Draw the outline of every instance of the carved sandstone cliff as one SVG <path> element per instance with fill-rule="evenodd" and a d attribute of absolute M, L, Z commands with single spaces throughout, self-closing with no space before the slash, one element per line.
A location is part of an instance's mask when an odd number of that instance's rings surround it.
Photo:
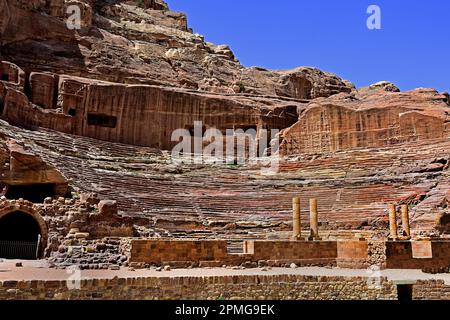
<path fill-rule="evenodd" d="M 285 130 L 281 150 L 283 155 L 306 154 L 318 154 L 365 148 L 377 148 L 414 141 L 422 141 L 430 139 L 448 139 L 450 135 L 450 107 L 448 95 L 439 93 L 432 89 L 419 89 L 407 92 L 393 92 L 376 86 L 355 91 L 350 94 L 340 94 L 327 98 L 312 100 L 299 114 L 299 121 L 289 129 Z"/>
<path fill-rule="evenodd" d="M 161 148 L 169 151 L 179 141 L 172 141 L 172 133 L 178 129 L 192 130 L 195 121 L 201 121 L 205 129 L 214 128 L 225 134 L 227 129 L 254 129 L 258 132 L 263 129 L 283 129 L 292 125 L 297 119 L 296 110 L 303 104 L 289 99 L 248 96 L 233 96 L 146 85 L 132 85 L 107 82 L 78 77 L 32 72 L 27 80 L 29 85 L 26 89 L 9 81 L 0 81 L 1 116 L 12 124 L 33 128 L 42 127 L 59 131 L 109 141 Z M 18 74 L 24 73 L 16 65 L 3 63 Z"/>
<path fill-rule="evenodd" d="M 240 93 L 282 96 L 303 99 L 326 96 L 341 92 L 350 92 L 352 85 L 332 74 L 311 68 L 301 68 L 288 71 L 270 71 L 259 68 L 246 68 L 242 66 L 228 46 L 207 43 L 201 35 L 195 34 L 187 26 L 186 15 L 170 11 L 163 1 L 111 1 L 91 0 L 69 1 L 60 0 L 42 1 L 0 0 L 0 7 L 0 59 L 16 63 L 28 73 L 35 71 L 48 71 L 58 74 L 65 74 L 121 83 L 146 84 L 182 87 L 195 90 L 226 93 Z M 66 25 L 67 16 L 66 7 L 75 4 L 81 8 L 82 26 L 81 30 L 69 30 Z"/>

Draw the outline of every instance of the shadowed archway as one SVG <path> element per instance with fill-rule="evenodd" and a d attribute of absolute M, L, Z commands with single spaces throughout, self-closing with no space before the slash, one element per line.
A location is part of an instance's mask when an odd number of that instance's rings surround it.
<path fill-rule="evenodd" d="M 42 217 L 32 210 L 26 210 L 12 208 L 11 210 L 0 212 L 0 258 L 32 260 L 40 258 L 46 245 L 47 239 L 47 228 L 45 222 Z"/>
<path fill-rule="evenodd" d="M 17 259 L 28 259 L 30 260 L 37 259 L 39 254 L 39 244 L 41 236 L 41 232 L 39 224 L 31 215 L 20 211 L 15 211 L 3 216 L 0 220 L 0 258 Z"/>

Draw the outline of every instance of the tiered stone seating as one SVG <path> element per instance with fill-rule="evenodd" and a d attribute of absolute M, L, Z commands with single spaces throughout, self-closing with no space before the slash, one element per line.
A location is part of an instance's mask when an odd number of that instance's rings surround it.
<path fill-rule="evenodd" d="M 415 205 L 411 212 L 417 223 L 412 225 L 419 230 L 431 228 L 436 215 L 433 211 L 443 198 L 448 187 L 448 169 L 435 170 L 432 163 L 440 159 L 449 159 L 450 141 L 435 141 L 431 143 L 416 143 L 379 149 L 349 151 L 316 158 L 308 156 L 287 159 L 281 163 L 280 174 L 271 177 L 262 176 L 258 168 L 245 166 L 173 165 L 167 153 L 153 149 L 106 142 L 42 130 L 33 132 L 2 125 L 1 130 L 4 134 L 23 139 L 26 145 L 62 172 L 76 190 L 98 193 L 102 199 L 117 199 L 121 212 L 132 217 L 146 217 L 150 219 L 148 226 L 167 231 L 169 236 L 206 238 L 211 237 L 225 237 L 231 241 L 256 238 L 276 234 L 287 237 L 283 231 L 290 230 L 292 196 L 300 196 L 303 227 L 308 228 L 309 198 L 318 198 L 321 230 L 341 230 L 343 238 L 352 237 L 345 230 L 387 231 L 387 203 L 394 202 Z"/>

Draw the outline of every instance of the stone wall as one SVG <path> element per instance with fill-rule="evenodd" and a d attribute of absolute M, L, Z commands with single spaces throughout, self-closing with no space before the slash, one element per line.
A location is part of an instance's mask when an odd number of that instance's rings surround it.
<path fill-rule="evenodd" d="M 244 245 L 245 251 L 253 261 L 258 261 L 263 260 L 268 261 L 270 265 L 276 265 L 294 263 L 301 265 L 333 265 L 336 263 L 337 253 L 337 241 L 247 241 Z"/>
<path fill-rule="evenodd" d="M 376 265 L 382 269 L 422 269 L 428 272 L 449 272 L 450 262 L 450 241 L 444 241 L 422 242 L 429 243 L 432 248 L 427 257 L 423 256 L 417 257 L 421 252 L 412 249 L 417 242 L 404 241 L 368 242 L 363 240 L 357 241 L 244 241 L 243 248 L 243 254 L 227 254 L 227 241 L 192 241 L 188 240 L 180 241 L 156 240 L 133 240 L 131 246 L 131 263 L 181 266 L 192 265 L 209 266 L 238 265 L 243 264 L 250 267 L 255 267 L 259 265 L 280 266 L 289 266 L 292 262 L 299 266 L 336 266 L 344 268 L 366 268 L 372 265 Z"/>
<path fill-rule="evenodd" d="M 179 266 L 195 265 L 200 266 L 244 265 L 248 267 L 255 267 L 259 265 L 280 266 L 288 266 L 293 263 L 299 266 L 339 266 L 351 268 L 359 268 L 367 266 L 368 255 L 367 250 L 367 242 L 361 241 L 243 241 L 243 254 L 227 254 L 227 242 L 222 240 L 210 241 L 195 241 L 185 240 L 181 241 L 159 240 L 133 240 L 131 244 L 131 254 L 130 263 L 137 264 L 149 264 Z"/>
<path fill-rule="evenodd" d="M 369 259 L 368 242 L 363 240 L 361 241 L 337 241 L 337 263 L 338 267 L 345 268 L 365 268 L 369 266 Z"/>
<path fill-rule="evenodd" d="M 285 131 L 284 138 L 281 148 L 284 155 L 331 153 L 354 149 L 383 147 L 413 141 L 420 141 L 434 139 L 444 139 L 450 135 L 450 127 L 448 123 L 448 104 L 445 96 L 431 89 L 418 89 L 414 91 L 399 93 L 388 93 L 382 90 L 361 91 L 357 94 L 347 95 L 343 94 L 324 99 L 316 99 L 307 106 L 296 124 Z"/>
<path fill-rule="evenodd" d="M 255 267 L 258 265 L 285 266 L 293 263 L 304 266 L 309 265 L 325 265 L 329 266 L 336 265 L 338 243 L 334 241 L 244 241 L 244 250 L 243 254 L 227 254 L 227 242 L 221 240 L 203 241 L 185 240 L 181 241 L 159 240 L 133 240 L 131 246 L 131 252 L 130 263 L 181 266 L 191 265 L 210 266 L 235 265 L 245 264 L 250 267 Z M 352 255 L 348 251 L 347 256 Z"/>
<path fill-rule="evenodd" d="M 431 280 L 427 281 L 419 281 L 412 286 L 413 300 L 450 300 L 450 285 L 446 285 L 444 281 L 440 280 Z"/>
<path fill-rule="evenodd" d="M 132 240 L 131 249 L 130 261 L 133 262 L 155 264 L 161 264 L 165 263 L 169 264 L 175 262 L 189 262 L 212 261 L 225 261 L 227 258 L 227 241 L 205 241 L 149 240 Z"/>
<path fill-rule="evenodd" d="M 424 241 L 420 243 L 423 246 L 427 245 L 431 247 L 430 252 L 425 252 L 425 249 L 419 247 L 418 250 L 414 249 L 413 242 L 407 241 L 388 241 L 386 244 L 386 268 L 391 269 L 421 269 L 430 272 L 449 272 L 450 264 L 450 241 Z"/>
<path fill-rule="evenodd" d="M 397 286 L 382 276 L 380 286 L 371 286 L 372 282 L 368 278 L 358 277 L 339 277 L 287 275 L 263 275 L 247 276 L 185 277 L 159 277 L 137 278 L 89 279 L 79 282 L 80 288 L 73 288 L 79 284 L 68 281 L 45 281 L 41 280 L 25 281 L 0 281 L 0 300 L 80 300 L 84 299 L 95 300 L 166 300 L 177 299 L 192 300 L 199 299 L 204 300 L 209 299 L 216 300 L 220 299 L 229 300 L 325 300 L 397 300 Z M 411 285 L 413 300 L 450 300 L 450 286 L 445 284 L 443 280 L 421 280 Z"/>
<path fill-rule="evenodd" d="M 381 269 L 385 269 L 386 267 L 386 241 L 379 240 L 377 241 L 369 241 L 368 244 L 368 262 L 369 266 L 377 266 Z"/>
<path fill-rule="evenodd" d="M 380 288 L 370 288 L 367 278 L 322 277 L 285 275 L 266 275 L 242 276 L 188 277 L 167 277 L 98 279 L 82 280 L 78 290 L 69 290 L 67 281 L 5 281 L 0 284 L 0 300 L 12 299 L 19 300 L 49 300 L 78 299 L 101 300 L 123 300 L 146 299 L 150 300 L 175 299 L 193 300 L 198 299 L 204 300 L 209 299 L 216 300 L 220 299 L 231 300 L 333 300 L 393 300 L 397 298 L 396 286 L 382 277 Z"/>
<path fill-rule="evenodd" d="M 33 217 L 38 223 L 40 227 L 41 240 L 40 257 L 51 258 L 49 263 L 59 266 L 66 267 L 72 265 L 79 265 L 82 269 L 97 268 L 99 263 L 111 265 L 120 264 L 126 261 L 128 257 L 123 258 L 120 248 L 122 237 L 132 237 L 134 233 L 133 224 L 134 220 L 120 216 L 117 211 L 117 206 L 112 210 L 106 210 L 104 203 L 108 201 L 93 204 L 77 199 L 69 199 L 59 198 L 58 200 L 46 199 L 43 204 L 34 204 L 23 199 L 15 200 L 7 200 L 3 196 L 0 200 L 0 219 L 10 214 L 17 212 L 25 213 Z M 106 233 L 110 238 L 104 238 Z M 96 261 L 96 266 L 91 262 Z"/>

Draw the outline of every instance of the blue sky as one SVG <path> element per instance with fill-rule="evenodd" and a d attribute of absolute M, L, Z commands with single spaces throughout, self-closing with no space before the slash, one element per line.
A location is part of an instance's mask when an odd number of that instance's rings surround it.
<path fill-rule="evenodd" d="M 419 87 L 432 87 L 442 91 L 450 91 L 450 1 L 446 0 L 341 0 L 210 0 L 167 0 L 171 9 L 187 13 L 189 26 L 196 32 L 205 36 L 206 40 L 218 44 L 228 44 L 244 66 L 258 66 L 274 69 L 289 69 L 298 66 L 312 66 L 335 73 L 361 87 L 383 80 L 392 81 L 403 90 L 413 89 Z M 369 30 L 365 24 L 369 16 L 366 12 L 370 4 L 378 5 L 381 9 L 382 30 Z"/>

